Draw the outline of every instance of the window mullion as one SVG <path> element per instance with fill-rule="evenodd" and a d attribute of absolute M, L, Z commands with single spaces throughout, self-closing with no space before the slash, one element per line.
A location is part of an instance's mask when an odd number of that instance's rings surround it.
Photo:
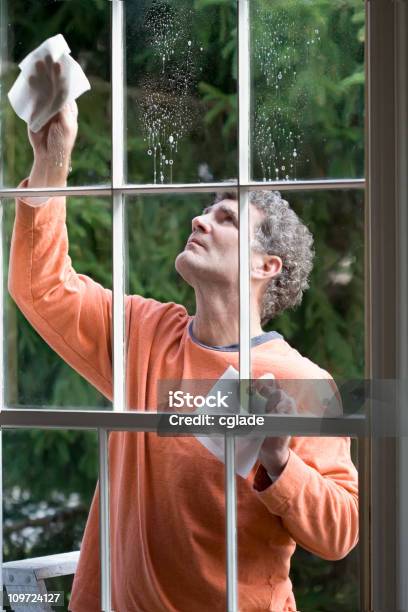
<path fill-rule="evenodd" d="M 112 367 L 113 389 L 113 411 L 123 411 L 125 407 L 125 371 L 124 280 L 124 205 L 123 196 L 120 192 L 112 192 L 113 204 L 113 314 L 113 360 Z M 112 124 L 112 187 L 117 189 L 123 187 L 125 146 L 124 139 L 124 3 L 118 0 L 112 1 L 111 41 L 111 86 L 112 108 L 111 118 Z M 104 612 L 111 612 L 112 607 L 111 596 L 110 526 L 108 445 L 108 430 L 99 428 L 99 479 L 100 553 L 101 578 L 100 585 L 101 607 Z"/>
<path fill-rule="evenodd" d="M 109 196 L 118 193 L 122 195 L 147 194 L 196 193 L 212 193 L 218 190 L 227 191 L 237 187 L 239 182 L 233 181 L 218 183 L 186 183 L 158 184 L 120 184 L 116 189 L 109 185 L 90 185 L 53 188 L 0 188 L 0 197 L 7 198 L 19 197 L 22 193 L 26 196 L 36 196 L 40 195 L 57 196 L 63 195 L 68 196 Z M 351 190 L 364 190 L 366 186 L 365 179 L 344 178 L 346 179 L 332 179 L 280 181 L 273 181 L 265 182 L 240 180 L 239 187 L 256 190 L 304 191 Z"/>
<path fill-rule="evenodd" d="M 246 381 L 250 378 L 250 324 L 249 309 L 250 305 L 249 280 L 249 212 L 248 189 L 240 187 L 241 180 L 245 184 L 249 182 L 250 136 L 249 132 L 250 124 L 250 76 L 249 61 L 250 57 L 249 38 L 249 0 L 239 0 L 238 5 L 238 83 L 239 135 L 239 154 L 238 158 L 239 168 L 238 194 L 239 200 L 239 320 L 239 364 L 240 398 L 248 401 L 245 392 Z M 225 435 L 226 513 L 226 538 L 227 552 L 226 556 L 227 566 L 227 612 L 237 612 L 238 608 L 237 527 L 237 499 L 235 465 L 235 439 L 233 435 Z M 241 409 L 244 407 L 241 400 Z"/>
<path fill-rule="evenodd" d="M 98 432 L 99 462 L 99 528 L 101 560 L 101 610 L 104 612 L 111 612 L 111 575 L 110 552 L 110 531 L 109 508 L 109 474 L 108 451 L 108 430 L 101 427 Z"/>
<path fill-rule="evenodd" d="M 123 411 L 125 407 L 125 355 L 124 302 L 125 284 L 124 280 L 125 268 L 124 262 L 125 248 L 124 197 L 120 190 L 124 183 L 125 153 L 124 118 L 125 109 L 124 100 L 124 3 L 119 0 L 113 0 L 112 5 L 112 73 L 111 77 L 112 87 L 112 182 L 114 190 L 113 195 L 113 388 L 113 402 L 115 411 Z"/>
<path fill-rule="evenodd" d="M 6 407 L 0 415 L 0 424 L 3 429 L 60 429 L 89 430 L 101 428 L 120 431 L 146 431 L 156 432 L 168 415 L 168 413 L 139 411 L 135 410 L 116 412 L 106 410 L 100 411 L 90 409 L 89 411 L 77 410 L 57 410 L 8 408 Z M 323 418 L 311 417 L 307 415 L 287 415 L 265 414 L 264 419 L 264 424 L 259 427 L 259 433 L 280 436 L 288 435 L 309 436 L 346 436 L 359 437 L 369 435 L 369 422 L 363 414 L 352 414 L 345 416 Z M 209 433 L 205 424 L 201 430 L 197 425 L 193 433 L 202 434 Z M 179 431 L 187 434 L 191 433 L 191 427 L 187 426 L 180 426 Z M 213 433 L 221 436 L 225 431 L 221 428 Z M 407 432 L 408 427 L 401 431 Z M 256 428 L 250 430 L 256 433 Z"/>
<path fill-rule="evenodd" d="M 237 576 L 237 526 L 236 503 L 236 485 L 235 462 L 235 438 L 233 434 L 225 434 L 225 490 L 226 534 L 226 572 L 227 594 L 227 612 L 238 612 Z"/>

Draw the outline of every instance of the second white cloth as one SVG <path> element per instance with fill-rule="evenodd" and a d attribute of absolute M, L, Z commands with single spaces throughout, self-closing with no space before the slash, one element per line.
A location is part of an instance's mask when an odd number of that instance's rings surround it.
<path fill-rule="evenodd" d="M 237 414 L 237 409 L 240 405 L 239 390 L 239 375 L 237 370 L 233 366 L 229 366 L 211 389 L 207 396 L 216 396 L 219 391 L 223 396 L 230 393 L 228 401 L 228 408 L 207 408 L 198 409 L 195 414 Z M 247 436 L 235 436 L 235 472 L 244 478 L 247 478 L 257 460 L 265 436 L 254 435 L 248 434 Z M 211 435 L 213 436 L 196 436 L 196 439 L 210 452 L 223 463 L 225 462 L 225 445 L 224 436 Z M 257 396 L 252 396 L 251 401 L 251 407 L 252 411 L 260 414 L 264 412 L 266 401 Z"/>

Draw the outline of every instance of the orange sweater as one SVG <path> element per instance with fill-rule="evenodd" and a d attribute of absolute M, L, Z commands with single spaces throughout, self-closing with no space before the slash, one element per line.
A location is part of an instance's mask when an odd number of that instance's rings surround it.
<path fill-rule="evenodd" d="M 226 607 L 225 589 L 224 468 L 194 437 L 160 437 L 153 433 L 112 432 L 109 439 L 112 578 L 113 609 L 118 612 L 193 612 L 224 611 Z M 261 491 L 265 471 L 258 464 L 247 479 L 237 477 L 239 611 L 294 611 L 296 606 L 289 577 L 290 560 L 297 544 L 328 560 L 342 559 L 356 544 L 358 536 L 358 496 L 357 473 L 351 460 L 349 438 L 292 437 L 289 462 L 275 483 Z M 68 253 L 64 198 L 52 198 L 44 207 L 35 209 L 17 200 L 9 273 L 9 291 L 24 314 L 49 345 L 94 386 L 111 399 L 112 393 L 111 292 L 89 278 L 74 271 Z M 216 379 L 231 365 L 238 369 L 238 353 L 212 350 L 196 343 L 188 333 L 189 316 L 183 306 L 130 295 L 126 299 L 127 361 L 127 398 L 130 409 L 155 411 L 157 381 L 163 379 Z M 99 612 L 98 488 L 97 484 L 83 539 L 79 563 L 74 581 L 70 609 L 75 612 Z M 276 338 L 252 348 L 252 360 L 255 377 L 270 371 L 279 379 L 329 378 L 329 374 L 301 355 L 282 339 Z"/>

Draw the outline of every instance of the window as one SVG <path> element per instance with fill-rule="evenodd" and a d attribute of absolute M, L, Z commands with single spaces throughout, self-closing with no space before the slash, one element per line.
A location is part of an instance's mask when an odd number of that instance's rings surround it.
<path fill-rule="evenodd" d="M 95 429 L 98 433 L 101 592 L 102 610 L 111 608 L 109 496 L 118 496 L 117 482 L 109 481 L 108 441 L 110 433 L 159 431 L 162 414 L 137 407 L 139 395 L 132 396 L 127 382 L 143 372 L 147 361 L 130 359 L 126 309 L 146 308 L 145 303 L 130 303 L 126 296 L 139 294 L 159 302 L 179 302 L 192 310 L 194 296 L 169 266 L 189 234 L 188 222 L 212 202 L 215 191 L 237 191 L 239 216 L 239 295 L 230 298 L 239 304 L 239 376 L 244 390 L 246 380 L 257 377 L 250 346 L 250 231 L 253 212 L 249 204 L 250 192 L 279 190 L 314 233 L 317 263 L 301 310 L 284 314 L 273 322 L 273 330 L 285 335 L 298 350 L 330 372 L 339 383 L 382 378 L 403 379 L 402 350 L 397 341 L 403 322 L 402 313 L 388 336 L 394 310 L 387 311 L 380 295 L 398 296 L 401 268 L 391 247 L 398 233 L 397 211 L 403 212 L 405 141 L 397 131 L 404 118 L 403 75 L 405 6 L 398 2 L 390 9 L 383 0 L 368 7 L 359 0 L 331 3 L 298 0 L 218 2 L 153 1 L 148 3 L 94 1 L 83 15 L 83 40 L 89 31 L 96 33 L 93 52 L 71 31 L 76 58 L 92 78 L 92 91 L 78 100 L 80 110 L 79 165 L 73 169 L 69 188 L 39 190 L 46 195 L 67 195 L 70 251 L 73 261 L 91 253 L 81 272 L 112 292 L 112 347 L 106 346 L 101 332 L 97 351 L 111 351 L 113 400 L 109 401 L 109 373 L 87 374 L 89 385 L 52 352 L 24 321 L 3 289 L 4 304 L 1 424 L 6 438 L 17 429 L 39 430 L 44 437 L 53 430 L 91 430 L 89 441 L 95 451 Z M 393 498 L 405 488 L 397 479 L 405 460 L 404 441 L 371 437 L 364 410 L 354 410 L 346 392 L 345 415 L 324 419 L 296 416 L 265 415 L 265 432 L 324 440 L 353 437 L 353 456 L 360 473 L 360 556 L 344 563 L 343 599 L 335 600 L 336 609 L 404 609 L 403 552 L 397 552 L 397 538 L 404 533 L 402 506 L 387 515 L 376 482 Z M 5 95 L 17 75 L 16 63 L 41 42 L 27 25 L 46 12 L 50 36 L 60 31 L 67 34 L 81 2 L 50 2 L 26 10 L 21 2 L 1 2 L 1 131 L 0 170 L 2 206 L 3 264 L 7 264 L 13 218 L 11 199 L 21 194 L 18 184 L 30 161 L 23 123 L 11 112 Z M 236 477 L 235 436 L 225 434 L 226 610 L 238 610 L 238 558 L 244 553 L 238 530 L 243 492 Z M 397 274 L 386 277 L 378 244 L 391 259 Z M 398 41 L 396 55 L 380 35 L 384 26 Z M 381 79 L 386 79 L 396 103 L 388 110 Z M 124 437 L 116 436 L 116 452 L 132 452 Z M 391 222 L 383 206 L 384 193 L 391 193 Z M 389 519 L 386 543 L 379 536 L 384 517 Z M 391 139 L 385 128 L 387 115 L 396 121 Z M 399 169 L 398 189 L 391 178 L 394 162 Z M 369 61 L 365 67 L 364 42 L 367 30 Z M 161 440 L 170 456 L 172 436 Z M 387 150 L 390 158 L 380 160 L 377 152 Z M 369 110 L 365 143 L 364 110 Z M 403 234 L 397 241 L 401 252 L 406 241 Z M 400 79 L 389 68 L 398 64 Z M 303 582 L 295 567 L 300 593 Z M 43 363 L 33 361 L 38 350 Z M 367 193 L 365 174 L 371 179 Z M 80 251 L 92 242 L 93 249 Z"/>

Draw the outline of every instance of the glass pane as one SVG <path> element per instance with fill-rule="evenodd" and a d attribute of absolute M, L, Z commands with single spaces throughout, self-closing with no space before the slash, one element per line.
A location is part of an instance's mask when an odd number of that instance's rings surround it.
<path fill-rule="evenodd" d="M 192 314 L 194 310 L 194 291 L 190 284 L 186 283 L 177 271 L 175 265 L 176 258 L 183 248 L 192 231 L 192 219 L 201 213 L 204 208 L 212 202 L 214 194 L 181 194 L 179 195 L 153 196 L 133 196 L 127 198 L 126 205 L 128 236 L 128 283 L 129 293 L 141 295 L 146 298 L 152 298 L 162 302 L 175 302 L 182 305 Z"/>
<path fill-rule="evenodd" d="M 3 446 L 4 486 L 2 499 L 4 516 L 3 543 L 4 566 L 3 575 L 9 591 L 16 583 L 16 575 L 8 563 L 31 559 L 25 563 L 25 570 L 32 570 L 41 563 L 37 558 L 52 555 L 72 553 L 69 565 L 65 556 L 48 560 L 50 578 L 44 582 L 48 593 L 61 592 L 58 602 L 62 600 L 64 605 L 55 609 L 66 611 L 71 594 L 73 575 L 72 562 L 77 563 L 78 555 L 88 514 L 94 494 L 97 475 L 97 437 L 95 432 L 52 430 L 5 430 L 3 434 Z M 94 571 L 99 569 L 99 555 L 98 550 L 99 526 L 97 518 L 87 525 L 87 545 L 92 547 L 94 559 Z M 32 573 L 27 577 L 31 582 L 23 581 L 25 594 L 33 587 Z M 87 585 L 88 599 L 94 590 L 91 580 Z M 67 575 L 60 575 L 62 567 Z"/>
<path fill-rule="evenodd" d="M 15 223 L 14 201 L 3 201 L 4 244 L 5 324 L 5 397 L 7 406 L 26 407 L 111 408 L 111 365 L 110 326 L 112 271 L 112 252 L 111 241 L 112 225 L 111 202 L 106 198 L 75 197 L 69 199 L 67 210 L 68 245 L 64 220 L 64 198 L 55 199 L 36 209 L 20 202 Z M 13 226 L 14 230 L 13 247 L 9 258 Z"/>
<path fill-rule="evenodd" d="M 253 249 L 252 261 L 254 266 L 264 263 L 278 264 L 281 271 L 276 277 L 276 281 L 270 280 L 266 294 L 264 288 L 262 302 L 265 332 L 278 332 L 288 344 L 336 378 L 349 379 L 364 379 L 364 191 L 345 191 L 303 192 L 254 192 L 255 207 L 251 207 L 251 216 L 257 224 L 258 210 L 270 211 L 270 225 L 258 231 L 257 241 L 260 252 Z M 267 258 L 265 250 L 282 260 L 282 269 L 276 258 Z M 289 203 L 289 209 L 284 203 Z"/>
<path fill-rule="evenodd" d="M 238 203 L 230 199 L 234 194 L 216 195 L 209 193 L 129 197 L 126 202 L 128 241 L 127 283 L 131 301 L 128 305 L 133 323 L 129 328 L 128 347 L 128 388 L 130 408 L 144 410 L 147 397 L 143 397 L 134 390 L 135 372 L 141 372 L 137 379 L 146 378 L 146 358 L 139 362 L 137 336 L 143 331 L 145 341 L 162 347 L 161 359 L 177 345 L 191 359 L 201 362 L 184 368 L 177 362 L 155 373 L 154 387 L 157 392 L 160 410 L 176 408 L 189 412 L 198 406 L 188 405 L 183 406 L 169 405 L 168 390 L 158 384 L 167 380 L 179 385 L 182 379 L 189 379 L 187 385 L 194 385 L 203 379 L 209 384 L 208 391 L 230 363 L 238 367 L 238 345 L 239 333 L 238 310 L 238 227 L 235 217 L 238 213 Z M 151 389 L 148 401 L 152 410 L 157 408 L 152 398 Z M 216 326 L 208 325 L 208 312 L 213 320 L 218 320 Z M 165 344 L 159 339 L 164 332 L 167 339 Z M 228 346 L 228 351 L 215 348 Z"/>
<path fill-rule="evenodd" d="M 44 0 L 40 2 L 27 2 L 23 0 L 1 0 L 0 25 L 1 54 L 0 91 L 0 164 L 3 172 L 2 181 L 5 186 L 15 187 L 29 172 L 33 157 L 32 149 L 27 139 L 27 125 L 14 111 L 6 95 L 21 72 L 18 65 L 28 54 L 49 38 L 62 33 L 71 51 L 71 57 L 78 62 L 90 82 L 91 88 L 77 99 L 79 111 L 79 132 L 71 160 L 72 171 L 69 176 L 69 185 L 77 185 L 105 183 L 110 181 L 111 138 L 110 133 L 110 3 L 93 0 L 87 4 L 85 12 L 81 0 Z M 51 147 L 55 163 L 59 163 L 60 150 Z"/>
<path fill-rule="evenodd" d="M 253 98 L 252 121 L 252 175 L 254 180 L 289 180 L 323 178 L 362 177 L 364 172 L 364 39 L 365 5 L 361 0 L 351 0 L 328 2 L 297 0 L 278 0 L 272 3 L 265 0 L 252 0 L 251 4 L 251 61 Z"/>
<path fill-rule="evenodd" d="M 149 0 L 143 3 L 133 0 L 126 3 L 128 179 L 132 183 L 211 182 L 237 176 L 237 167 L 236 32 L 236 2 L 228 0 L 222 3 L 206 2 L 193 3 L 189 0 Z"/>
<path fill-rule="evenodd" d="M 223 470 L 218 469 L 217 461 L 192 437 L 165 437 L 150 433 L 112 432 L 117 440 L 110 447 L 110 461 L 112 466 L 110 486 L 111 504 L 110 526 L 112 555 L 112 610 L 153 610 L 156 601 L 158 610 L 208 610 L 208 603 L 217 604 L 218 610 L 225 610 L 225 583 L 223 477 Z M 202 480 L 203 470 L 207 476 L 201 486 L 196 488 L 198 479 Z"/>
<path fill-rule="evenodd" d="M 353 440 L 351 454 L 344 438 L 292 437 L 291 457 L 278 478 L 272 484 L 265 471 L 266 442 L 271 449 L 277 438 L 268 438 L 262 448 L 263 455 L 246 478 L 237 476 L 238 506 L 238 566 L 239 606 L 243 609 L 300 610 L 304 612 L 329 611 L 338 612 L 357 612 L 359 608 L 359 573 L 358 524 L 357 441 Z"/>

